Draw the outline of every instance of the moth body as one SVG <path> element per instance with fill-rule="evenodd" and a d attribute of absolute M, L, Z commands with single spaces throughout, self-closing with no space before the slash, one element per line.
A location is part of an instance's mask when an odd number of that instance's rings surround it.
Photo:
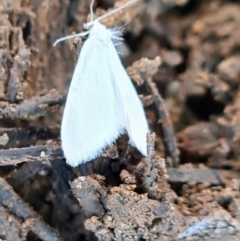
<path fill-rule="evenodd" d="M 101 23 L 96 20 L 92 22 L 92 27 L 89 31 L 89 35 L 82 48 L 74 71 L 67 98 L 62 120 L 61 131 L 62 148 L 68 164 L 74 166 L 90 161 L 101 154 L 101 152 L 127 130 L 130 139 L 130 143 L 134 146 L 144 155 L 146 155 L 146 135 L 148 131 L 148 125 L 142 104 L 132 83 L 128 75 L 121 62 L 116 49 L 114 45 L 122 40 L 122 32 L 118 29 L 108 29 Z M 59 39 L 57 43 L 70 37 Z M 81 36 L 87 35 L 84 32 Z"/>

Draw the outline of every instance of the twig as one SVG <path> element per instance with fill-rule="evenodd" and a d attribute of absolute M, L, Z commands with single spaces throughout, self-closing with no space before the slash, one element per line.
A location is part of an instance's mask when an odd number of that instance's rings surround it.
<path fill-rule="evenodd" d="M 154 155 L 154 151 L 155 141 L 156 135 L 153 131 L 153 133 L 148 133 L 147 136 L 147 158 L 149 162 L 151 161 Z"/>
<path fill-rule="evenodd" d="M 52 147 L 50 146 L 38 146 L 34 147 L 20 148 L 5 150 L 0 150 L 0 166 L 11 165 L 15 165 L 24 162 L 38 161 L 42 161 L 49 158 L 52 153 Z"/>
<path fill-rule="evenodd" d="M 54 92 L 35 99 L 27 100 L 19 104 L 11 104 L 1 109 L 0 107 L 0 119 L 26 119 L 30 116 L 33 116 L 38 117 L 43 116 L 47 108 L 48 108 L 54 105 L 61 104 L 65 101 L 65 97 L 56 92 Z"/>
<path fill-rule="evenodd" d="M 25 222 L 30 219 L 34 220 L 30 223 L 31 227 L 31 230 L 41 239 L 45 241 L 59 241 L 61 240 L 55 230 L 51 229 L 47 224 L 42 221 L 40 216 L 34 211 L 15 193 L 10 185 L 2 178 L 0 178 L 0 203 L 4 206 L 8 208 L 11 212 L 12 213 L 23 221 Z"/>
<path fill-rule="evenodd" d="M 167 111 L 165 105 L 164 101 L 158 91 L 156 87 L 155 83 L 152 82 L 151 78 L 146 78 L 146 83 L 151 93 L 155 107 L 156 107 L 157 115 L 159 119 L 158 123 L 161 123 L 161 129 L 162 127 L 164 145 L 166 150 L 166 154 L 171 157 L 173 166 L 178 166 L 179 158 L 179 152 L 177 148 L 173 127 Z"/>
<path fill-rule="evenodd" d="M 26 233 L 24 228 L 22 227 L 22 223 L 14 216 L 9 213 L 9 212 L 5 207 L 1 206 L 0 207 L 0 224 L 1 222 L 0 229 L 0 238 L 6 240 L 10 240 L 19 241 L 26 240 L 26 235 L 23 235 Z M 11 222 L 7 221 L 10 220 L 11 220 Z M 20 237 L 21 235 L 21 239 Z"/>

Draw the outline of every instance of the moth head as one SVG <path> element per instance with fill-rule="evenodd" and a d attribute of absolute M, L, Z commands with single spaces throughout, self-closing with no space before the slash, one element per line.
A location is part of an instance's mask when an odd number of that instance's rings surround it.
<path fill-rule="evenodd" d="M 93 20 L 85 23 L 83 23 L 83 27 L 87 30 L 90 30 L 93 26 L 95 21 Z"/>
<path fill-rule="evenodd" d="M 121 10 L 129 5 L 133 4 L 134 3 L 139 0 L 130 0 L 121 6 L 112 10 L 108 12 L 107 12 L 101 16 L 97 17 L 99 18 L 94 19 L 94 15 L 93 8 L 94 0 L 92 0 L 90 7 L 90 12 L 91 20 L 88 22 L 83 24 L 83 27 L 88 30 L 90 30 L 94 24 L 94 23 L 99 22 L 103 19 Z"/>

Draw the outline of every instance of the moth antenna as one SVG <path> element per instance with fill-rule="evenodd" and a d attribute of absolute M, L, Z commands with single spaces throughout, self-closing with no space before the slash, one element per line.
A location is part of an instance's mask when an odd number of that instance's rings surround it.
<path fill-rule="evenodd" d="M 136 2 L 137 1 L 139 0 L 132 0 L 130 1 L 129 1 L 121 6 L 103 15 L 97 18 L 95 21 L 99 21 L 102 20 L 102 19 L 107 17 L 115 13 L 128 6 Z"/>
<path fill-rule="evenodd" d="M 94 18 L 93 5 L 95 0 L 92 0 L 91 4 L 90 5 L 90 9 L 91 19 L 91 23 L 94 19 L 92 18 Z"/>
<path fill-rule="evenodd" d="M 87 31 L 79 33 L 71 35 L 70 35 L 57 39 L 53 44 L 53 46 L 55 46 L 60 42 L 64 41 L 71 38 L 78 37 L 87 36 L 85 35 L 89 34 L 90 31 Z"/>

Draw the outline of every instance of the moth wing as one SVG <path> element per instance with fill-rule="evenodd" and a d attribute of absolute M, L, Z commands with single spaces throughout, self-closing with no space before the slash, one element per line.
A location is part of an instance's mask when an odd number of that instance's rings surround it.
<path fill-rule="evenodd" d="M 62 147 L 68 164 L 72 166 L 76 166 L 80 164 L 91 160 L 100 154 L 102 150 L 116 140 L 118 136 L 122 134 L 125 128 L 124 121 L 122 113 L 116 110 L 117 102 L 114 92 L 112 78 L 111 66 L 109 65 L 108 54 L 109 45 L 94 37 L 90 36 L 84 44 L 82 49 L 74 72 L 69 90 L 62 121 L 61 130 Z"/>
<path fill-rule="evenodd" d="M 130 139 L 130 143 L 138 149 L 142 154 L 146 156 L 147 145 L 146 138 L 149 129 L 142 103 L 139 98 L 135 88 L 125 69 L 122 64 L 114 45 L 111 43 L 109 54 L 110 63 L 113 74 L 113 79 L 112 77 L 114 83 L 115 93 L 118 96 L 117 99 L 121 100 L 121 108 L 124 112 L 126 128 Z"/>

